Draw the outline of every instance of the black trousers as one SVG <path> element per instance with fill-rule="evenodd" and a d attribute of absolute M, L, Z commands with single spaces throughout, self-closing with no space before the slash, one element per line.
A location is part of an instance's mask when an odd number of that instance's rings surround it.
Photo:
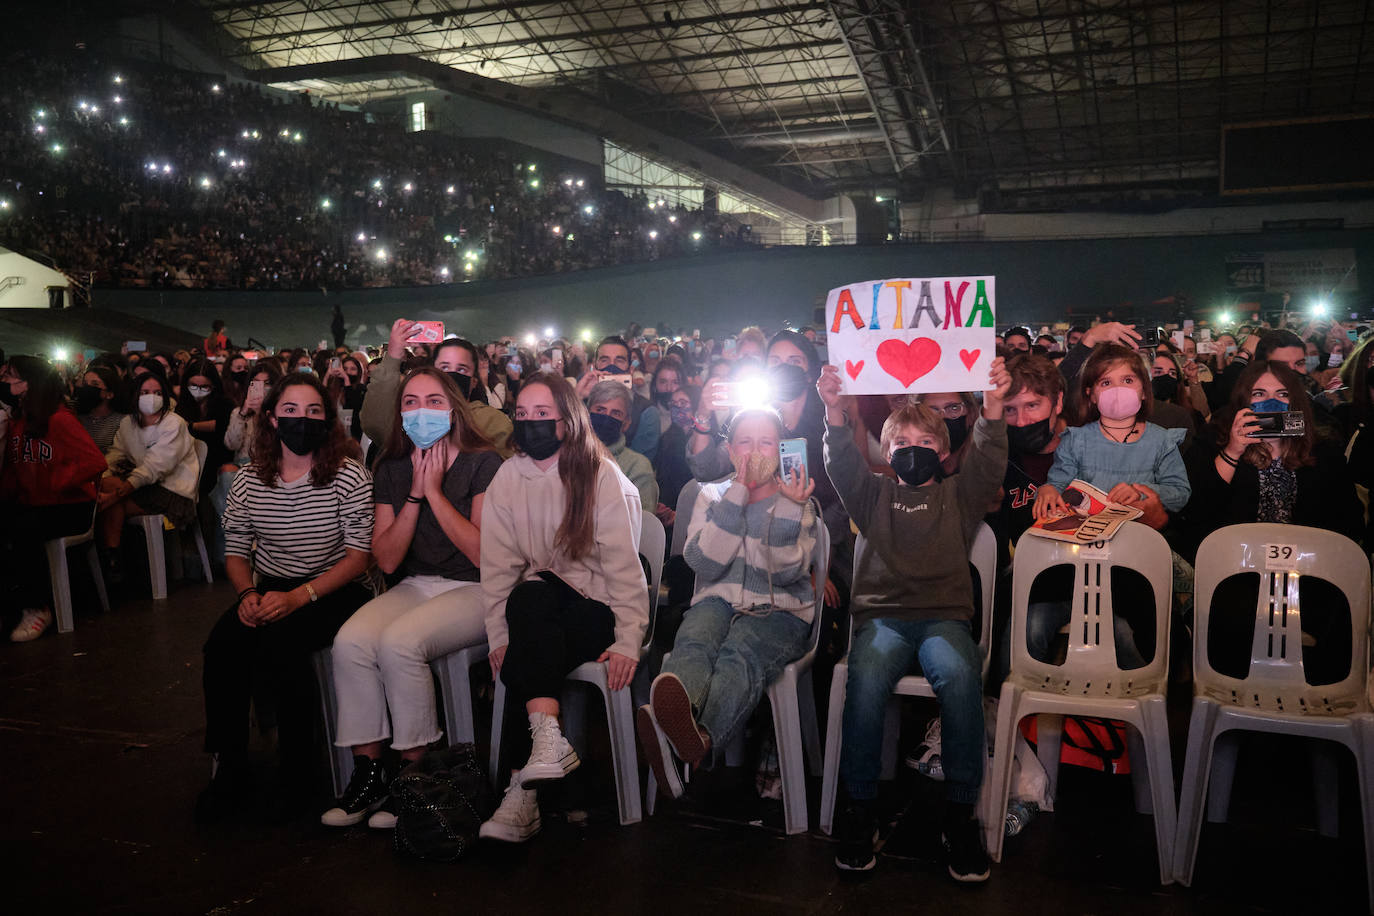
<path fill-rule="evenodd" d="M 11 503 L 0 506 L 0 518 L 4 518 L 6 533 L 0 546 L 0 582 L 4 582 L 9 590 L 7 603 L 18 609 L 51 606 L 51 588 L 44 542 L 57 538 L 83 533 L 91 527 L 94 514 L 94 501 L 46 506 L 33 506 Z"/>
<path fill-rule="evenodd" d="M 340 627 L 356 609 L 373 597 L 370 591 L 355 582 L 302 607 L 278 621 L 256 627 L 245 626 L 238 617 L 237 602 L 223 614 L 213 628 L 204 647 L 203 687 L 206 707 L 205 751 L 232 756 L 245 754 L 249 739 L 249 714 L 255 669 L 261 673 L 277 701 L 279 751 L 284 769 L 298 775 L 309 771 L 319 707 L 310 654 L 329 646 Z M 260 592 L 291 590 L 306 581 L 263 578 L 258 587 Z"/>
<path fill-rule="evenodd" d="M 521 704 L 536 698 L 559 698 L 564 677 L 581 664 L 598 658 L 614 641 L 614 615 L 606 604 L 583 597 L 556 576 L 548 574 L 546 578 L 521 583 L 512 591 L 505 610 L 510 640 L 501 669 L 502 682 Z"/>

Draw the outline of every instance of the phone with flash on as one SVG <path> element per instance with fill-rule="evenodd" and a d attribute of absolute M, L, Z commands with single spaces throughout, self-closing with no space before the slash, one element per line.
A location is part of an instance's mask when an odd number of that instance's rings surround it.
<path fill-rule="evenodd" d="M 799 472 L 801 482 L 804 486 L 808 478 L 807 457 L 807 440 L 803 438 L 784 439 L 779 443 L 780 461 L 780 476 L 784 483 L 792 483 L 793 472 Z"/>

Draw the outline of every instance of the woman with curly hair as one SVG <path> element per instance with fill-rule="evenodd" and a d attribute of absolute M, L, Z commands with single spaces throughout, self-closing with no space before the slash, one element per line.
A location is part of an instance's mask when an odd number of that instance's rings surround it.
<path fill-rule="evenodd" d="M 266 397 L 252 447 L 252 462 L 233 478 L 223 521 L 226 540 L 226 571 L 239 597 L 214 626 L 204 648 L 203 681 L 207 720 L 205 749 L 216 757 L 212 782 L 197 801 L 197 819 L 214 820 L 229 812 L 245 795 L 249 706 L 255 674 L 265 675 L 277 699 L 283 811 L 307 806 L 315 707 L 311 652 L 329 646 L 342 623 L 373 595 L 366 585 L 374 516 L 372 481 L 367 469 L 348 456 L 348 441 L 333 400 L 317 377 L 300 373 L 289 375 Z"/>

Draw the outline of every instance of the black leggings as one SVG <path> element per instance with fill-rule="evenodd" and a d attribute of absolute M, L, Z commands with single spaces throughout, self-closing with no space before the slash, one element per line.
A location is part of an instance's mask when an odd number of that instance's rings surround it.
<path fill-rule="evenodd" d="M 280 620 L 257 627 L 246 626 L 238 617 L 237 602 L 218 619 L 204 647 L 203 685 L 206 708 L 205 751 L 232 756 L 245 754 L 249 738 L 249 711 L 255 669 L 262 671 L 277 702 L 280 754 L 284 767 L 300 773 L 310 768 L 317 697 L 310 653 L 330 646 L 338 629 L 358 607 L 372 599 L 371 591 L 354 582 L 301 607 Z M 307 581 L 263 578 L 258 587 L 260 592 L 287 591 Z"/>
<path fill-rule="evenodd" d="M 606 604 L 583 597 L 555 576 L 548 574 L 546 578 L 523 582 L 511 592 L 505 608 L 510 641 L 501 668 L 501 680 L 521 703 L 537 698 L 558 698 L 565 676 L 581 664 L 598 658 L 614 641 L 614 615 Z"/>
<path fill-rule="evenodd" d="M 91 528 L 94 512 L 94 501 L 86 502 L 36 506 L 7 503 L 0 507 L 0 517 L 4 517 L 7 534 L 0 542 L 0 580 L 9 584 L 12 607 L 22 609 L 51 606 L 51 588 L 44 542 L 57 538 L 80 534 Z"/>

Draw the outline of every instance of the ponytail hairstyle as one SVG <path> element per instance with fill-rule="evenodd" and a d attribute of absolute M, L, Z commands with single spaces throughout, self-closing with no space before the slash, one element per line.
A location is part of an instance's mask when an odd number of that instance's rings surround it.
<path fill-rule="evenodd" d="M 591 428 L 588 410 L 569 383 L 558 373 L 541 371 L 525 377 L 521 389 L 540 384 L 550 391 L 552 400 L 565 424 L 565 434 L 558 453 L 559 476 L 564 488 L 565 498 L 563 517 L 555 536 L 554 547 L 572 560 L 580 560 L 591 551 L 595 538 L 596 491 L 602 461 L 610 456 Z"/>

